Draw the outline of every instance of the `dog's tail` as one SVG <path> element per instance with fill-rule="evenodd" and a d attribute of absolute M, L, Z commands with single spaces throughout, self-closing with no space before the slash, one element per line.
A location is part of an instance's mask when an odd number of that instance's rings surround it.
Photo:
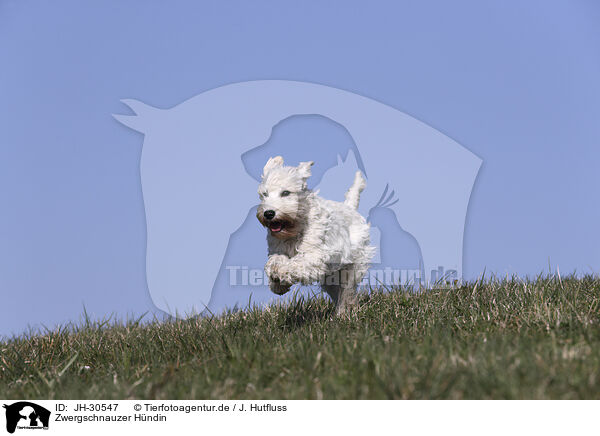
<path fill-rule="evenodd" d="M 366 186 L 366 182 L 361 172 L 357 170 L 354 181 L 352 185 L 348 190 L 345 195 L 345 200 L 344 204 L 351 208 L 355 210 L 358 208 L 361 193 Z"/>

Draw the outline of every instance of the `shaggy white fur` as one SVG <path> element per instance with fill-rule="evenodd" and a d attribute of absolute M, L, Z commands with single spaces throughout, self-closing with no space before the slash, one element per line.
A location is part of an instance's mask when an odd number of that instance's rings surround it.
<path fill-rule="evenodd" d="M 269 159 L 264 168 L 258 191 L 261 202 L 257 211 L 257 218 L 268 230 L 267 236 L 269 257 L 265 267 L 271 291 L 281 295 L 289 291 L 292 284 L 299 283 L 306 285 L 319 282 L 323 290 L 329 294 L 336 304 L 336 313 L 345 312 L 355 299 L 357 285 L 361 281 L 369 266 L 374 250 L 369 241 L 369 224 L 357 211 L 360 195 L 366 184 L 360 170 L 356 174 L 354 182 L 347 192 L 343 203 L 323 199 L 307 188 L 306 180 L 310 177 L 312 162 L 301 162 L 298 167 L 284 166 L 281 155 Z"/>

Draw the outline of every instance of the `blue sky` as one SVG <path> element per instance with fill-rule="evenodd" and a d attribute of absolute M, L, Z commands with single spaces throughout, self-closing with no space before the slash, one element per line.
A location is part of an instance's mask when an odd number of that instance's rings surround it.
<path fill-rule="evenodd" d="M 137 315 L 155 310 L 147 290 L 144 271 L 145 223 L 139 168 L 143 136 L 117 123 L 110 114 L 127 112 L 119 99 L 136 98 L 157 107 L 168 108 L 209 89 L 234 82 L 263 79 L 284 79 L 320 83 L 364 95 L 405 112 L 456 140 L 484 160 L 470 202 L 464 238 L 464 271 L 467 278 L 476 277 L 483 271 L 531 276 L 559 265 L 561 272 L 597 272 L 600 268 L 599 144 L 600 132 L 600 7 L 594 1 L 516 2 L 447 1 L 397 2 L 174 2 L 105 0 L 96 2 L 5 0 L 0 4 L 0 190 L 3 210 L 0 216 L 0 291 L 4 300 L 0 312 L 0 335 L 22 332 L 29 325 L 47 325 L 79 319 L 84 304 L 92 317 Z"/>

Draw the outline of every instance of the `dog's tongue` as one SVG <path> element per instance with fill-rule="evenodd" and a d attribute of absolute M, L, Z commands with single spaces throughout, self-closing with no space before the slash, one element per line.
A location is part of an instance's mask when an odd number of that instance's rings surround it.
<path fill-rule="evenodd" d="M 282 227 L 281 223 L 272 223 L 270 227 L 271 231 L 276 232 L 277 232 L 281 231 Z"/>

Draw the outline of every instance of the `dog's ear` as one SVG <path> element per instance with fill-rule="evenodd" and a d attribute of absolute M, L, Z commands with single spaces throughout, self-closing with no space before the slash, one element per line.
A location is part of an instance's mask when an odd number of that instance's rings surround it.
<path fill-rule="evenodd" d="M 307 162 L 300 162 L 297 168 L 298 170 L 299 175 L 304 179 L 310 178 L 311 174 L 311 168 L 314 163 L 313 161 L 309 161 Z"/>
<path fill-rule="evenodd" d="M 283 166 L 284 161 L 282 157 L 280 156 L 275 156 L 277 157 L 272 157 L 268 160 L 263 169 L 263 173 L 262 175 L 263 177 L 274 168 Z"/>

